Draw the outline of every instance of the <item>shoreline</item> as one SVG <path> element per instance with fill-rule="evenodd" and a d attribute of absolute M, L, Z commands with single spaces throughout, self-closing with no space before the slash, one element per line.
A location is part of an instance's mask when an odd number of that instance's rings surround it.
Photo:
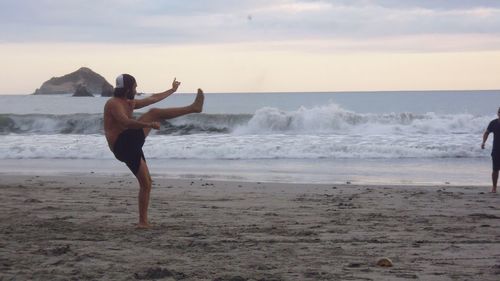
<path fill-rule="evenodd" d="M 421 188 L 433 190 L 440 189 L 458 189 L 475 190 L 486 193 L 491 189 L 491 185 L 479 184 L 456 184 L 432 182 L 359 182 L 355 181 L 323 183 L 324 182 L 280 182 L 273 180 L 269 181 L 263 180 L 258 181 L 247 179 L 238 179 L 220 178 L 205 174 L 193 174 L 170 177 L 166 175 L 151 173 L 153 184 L 153 188 L 156 186 L 171 186 L 176 185 L 183 186 L 188 185 L 192 186 L 195 183 L 205 183 L 218 184 L 222 186 L 235 186 L 242 188 L 257 185 L 264 185 L 271 190 L 278 189 L 294 190 L 306 192 L 311 190 L 311 186 L 315 189 L 327 189 L 333 186 L 345 188 L 355 188 L 359 187 L 376 188 L 386 187 L 393 188 L 408 188 L 410 189 Z M 133 188 L 138 186 L 137 179 L 129 172 L 110 174 L 101 174 L 92 172 L 88 173 L 74 173 L 70 172 L 56 175 L 51 172 L 49 173 L 28 174 L 28 172 L 14 174 L 0 171 L 1 182 L 0 187 L 11 186 L 26 186 L 31 187 L 37 183 L 44 187 L 49 186 L 53 188 L 55 183 L 69 187 L 77 187 L 88 186 L 91 188 L 103 187 L 101 188 L 116 188 L 120 187 L 129 188 Z"/>
<path fill-rule="evenodd" d="M 73 280 L 91 279 L 120 280 L 134 279 L 189 280 L 435 280 L 497 280 L 500 275 L 500 195 L 487 193 L 489 187 L 447 186 L 424 186 L 285 184 L 281 183 L 164 179 L 154 180 L 149 213 L 153 228 L 146 230 L 134 229 L 137 218 L 137 186 L 135 179 L 101 176 L 36 176 L 2 175 L 0 186 L 0 279 Z M 381 256 L 393 260 L 393 267 L 378 267 L 376 263 Z"/>
<path fill-rule="evenodd" d="M 254 160 L 190 159 L 153 159 L 147 159 L 151 174 L 153 179 L 161 180 L 170 179 L 191 180 L 200 178 L 217 181 L 266 182 L 301 184 L 330 184 L 377 185 L 419 186 L 437 186 L 441 185 L 458 186 L 487 186 L 491 184 L 491 160 L 483 159 L 335 159 L 258 159 Z M 0 176 L 4 177 L 12 175 L 27 176 L 33 175 L 56 176 L 60 175 L 86 177 L 129 177 L 135 179 L 126 166 L 122 163 L 114 159 L 5 159 L 0 161 Z"/>

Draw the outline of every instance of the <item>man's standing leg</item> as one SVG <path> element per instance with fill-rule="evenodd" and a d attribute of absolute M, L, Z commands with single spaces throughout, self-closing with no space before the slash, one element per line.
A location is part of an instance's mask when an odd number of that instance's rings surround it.
<path fill-rule="evenodd" d="M 499 155 L 497 155 L 496 151 L 492 151 L 491 157 L 492 161 L 492 188 L 491 192 L 496 194 L 498 178 L 500 167 L 500 159 Z"/>
<path fill-rule="evenodd" d="M 497 184 L 499 172 L 498 170 L 493 170 L 492 175 L 492 180 L 493 186 L 491 191 L 492 193 L 496 193 L 497 191 Z"/>
<path fill-rule="evenodd" d="M 139 213 L 139 221 L 138 228 L 147 228 L 150 226 L 148 222 L 148 209 L 151 189 L 152 187 L 152 182 L 149 171 L 148 167 L 145 161 L 141 157 L 141 161 L 140 165 L 139 170 L 136 175 L 136 177 L 138 180 L 140 187 L 138 199 Z"/>

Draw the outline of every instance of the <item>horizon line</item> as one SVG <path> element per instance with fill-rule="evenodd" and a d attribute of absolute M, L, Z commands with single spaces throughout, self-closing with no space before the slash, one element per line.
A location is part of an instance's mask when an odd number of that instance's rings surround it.
<path fill-rule="evenodd" d="M 239 92 L 203 92 L 206 94 L 303 94 L 308 93 L 323 94 L 346 93 L 393 93 L 400 92 L 404 93 L 433 92 L 469 92 L 478 91 L 489 92 L 500 91 L 500 88 L 496 89 L 438 89 L 416 90 L 345 90 L 323 91 L 273 91 L 251 92 L 247 92 L 243 91 Z M 31 96 L 35 93 L 24 94 L 20 94 L 16 93 L 12 94 L 8 93 L 0 93 L 0 96 Z M 60 94 L 36 95 L 39 96 L 56 96 L 73 95 L 70 93 L 66 94 Z M 195 94 L 195 92 L 179 92 L 176 94 Z M 101 97 L 97 95 L 93 97 Z M 143 94 L 150 94 L 148 93 L 140 93 Z"/>

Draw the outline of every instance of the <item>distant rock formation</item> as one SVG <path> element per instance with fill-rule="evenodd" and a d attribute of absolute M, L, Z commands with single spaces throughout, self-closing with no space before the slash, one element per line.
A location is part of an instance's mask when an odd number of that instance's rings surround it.
<path fill-rule="evenodd" d="M 51 95 L 76 93 L 79 86 L 84 87 L 87 92 L 92 95 L 111 96 L 113 92 L 113 86 L 106 81 L 105 78 L 86 67 L 83 67 L 74 72 L 60 77 L 54 77 L 43 83 L 41 87 L 35 91 L 34 95 Z"/>
<path fill-rule="evenodd" d="M 108 83 L 104 83 L 102 86 L 101 92 L 101 96 L 106 97 L 111 97 L 113 94 L 114 90 L 113 86 L 112 86 Z"/>
<path fill-rule="evenodd" d="M 75 97 L 93 97 L 94 95 L 88 91 L 86 87 L 80 84 L 77 87 L 77 88 L 72 96 Z"/>

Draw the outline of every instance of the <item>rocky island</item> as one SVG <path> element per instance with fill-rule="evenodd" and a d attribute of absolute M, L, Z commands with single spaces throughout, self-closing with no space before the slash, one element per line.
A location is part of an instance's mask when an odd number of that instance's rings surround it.
<path fill-rule="evenodd" d="M 48 95 L 69 94 L 73 94 L 73 96 L 112 96 L 113 90 L 113 86 L 105 80 L 106 79 L 97 73 L 86 67 L 82 67 L 76 71 L 61 77 L 54 77 L 43 83 L 41 87 L 34 92 L 34 95 Z"/>

